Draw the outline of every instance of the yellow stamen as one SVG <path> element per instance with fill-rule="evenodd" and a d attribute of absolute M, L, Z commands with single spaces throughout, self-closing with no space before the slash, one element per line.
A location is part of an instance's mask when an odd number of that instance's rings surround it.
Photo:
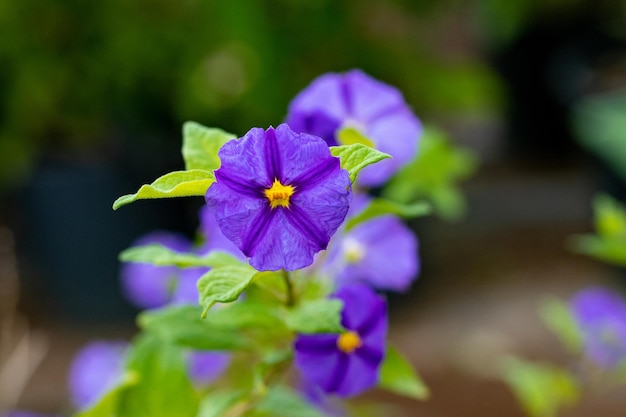
<path fill-rule="evenodd" d="M 359 336 L 356 332 L 348 332 L 341 334 L 337 340 L 337 346 L 342 352 L 347 353 L 351 353 L 358 348 L 362 346 L 362 342 Z"/>
<path fill-rule="evenodd" d="M 273 209 L 279 206 L 289 208 L 290 198 L 293 194 L 296 189 L 292 186 L 288 185 L 284 185 L 277 179 L 275 179 L 273 184 L 269 189 L 265 189 L 265 195 L 269 201 L 272 209 Z"/>

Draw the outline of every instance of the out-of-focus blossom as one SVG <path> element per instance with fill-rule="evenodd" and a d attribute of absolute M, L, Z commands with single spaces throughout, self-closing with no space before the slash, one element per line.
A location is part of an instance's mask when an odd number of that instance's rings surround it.
<path fill-rule="evenodd" d="M 408 227 L 397 217 L 390 215 L 385 215 L 367 221 L 358 225 L 345 234 L 335 236 L 329 248 L 327 267 L 337 279 L 339 284 L 353 282 L 363 282 L 377 289 L 397 291 L 406 291 L 417 277 L 419 271 L 418 248 L 418 240 Z"/>
<path fill-rule="evenodd" d="M 119 382 L 122 374 L 125 353 L 128 347 L 127 343 L 123 341 L 95 341 L 87 345 L 79 351 L 73 360 L 69 373 L 69 385 L 72 402 L 78 408 L 84 408 L 94 402 Z"/>
<path fill-rule="evenodd" d="M 178 278 L 178 268 L 174 266 L 158 266 L 141 263 L 125 263 L 121 270 L 121 280 L 123 292 L 126 298 L 137 307 L 148 309 L 161 307 L 169 303 Z M 191 248 L 191 243 L 183 236 L 171 232 L 157 231 L 145 235 L 134 242 L 132 246 L 142 246 L 152 244 L 159 244 L 178 252 L 188 252 Z"/>
<path fill-rule="evenodd" d="M 188 356 L 188 370 L 190 377 L 197 385 L 202 386 L 208 385 L 214 381 L 226 370 L 230 363 L 231 358 L 231 354 L 226 352 L 204 351 L 191 351 Z"/>
<path fill-rule="evenodd" d="M 406 103 L 400 91 L 391 86 L 376 80 L 359 70 L 352 70 L 343 74 L 329 73 L 316 78 L 310 85 L 298 94 L 290 104 L 286 122 L 295 131 L 309 133 L 323 138 L 331 146 L 337 145 L 337 133 L 341 128 L 348 127 L 355 128 L 372 142 L 377 149 L 391 155 L 392 159 L 383 160 L 375 165 L 367 167 L 359 173 L 358 183 L 367 186 L 375 186 L 380 185 L 390 178 L 398 169 L 414 159 L 422 129 L 420 122 Z"/>
<path fill-rule="evenodd" d="M 313 255 L 326 247 L 330 239 L 345 218 L 351 198 L 351 185 L 347 171 L 341 169 L 339 159 L 331 155 L 327 145 L 322 139 L 311 135 L 294 133 L 285 123 L 275 128 L 264 129 L 253 128 L 242 138 L 228 142 L 218 151 L 222 166 L 215 172 L 216 182 L 207 190 L 206 199 L 223 234 L 237 246 L 250 259 L 250 263 L 256 270 L 297 270 L 313 263 Z"/>
<path fill-rule="evenodd" d="M 353 284 L 342 288 L 333 296 L 344 303 L 340 323 L 348 330 L 341 334 L 298 335 L 295 344 L 295 364 L 303 378 L 326 393 L 346 397 L 354 396 L 376 385 L 378 381 L 380 366 L 385 353 L 385 339 L 387 331 L 387 321 L 386 302 L 365 285 Z"/>
<path fill-rule="evenodd" d="M 571 309 L 582 331 L 586 353 L 589 358 L 600 365 L 606 367 L 614 367 L 626 360 L 626 301 L 617 293 L 601 287 L 593 287 L 581 291 L 575 295 L 571 301 Z"/>

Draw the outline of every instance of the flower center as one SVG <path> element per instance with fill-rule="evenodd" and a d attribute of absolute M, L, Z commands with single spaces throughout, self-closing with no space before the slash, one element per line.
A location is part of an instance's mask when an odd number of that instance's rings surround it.
<path fill-rule="evenodd" d="M 350 332 L 352 331 L 341 334 L 337 340 L 337 346 L 342 352 L 347 353 L 351 353 L 358 348 L 362 346 L 362 342 L 359 336 L 356 332 Z"/>
<path fill-rule="evenodd" d="M 269 201 L 272 209 L 280 206 L 283 207 L 289 208 L 290 198 L 293 194 L 296 189 L 292 186 L 288 185 L 284 185 L 277 179 L 275 179 L 272 185 L 269 189 L 264 190 L 265 195 Z"/>
<path fill-rule="evenodd" d="M 354 239 L 350 238 L 346 238 L 343 243 L 343 247 L 344 255 L 346 262 L 350 264 L 354 264 L 360 262 L 365 256 L 365 249 L 361 243 Z"/>

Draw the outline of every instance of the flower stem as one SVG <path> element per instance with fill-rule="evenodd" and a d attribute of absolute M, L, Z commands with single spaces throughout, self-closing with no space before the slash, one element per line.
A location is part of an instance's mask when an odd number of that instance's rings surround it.
<path fill-rule="evenodd" d="M 291 307 L 295 305 L 295 301 L 293 285 L 291 279 L 290 273 L 287 271 L 283 269 L 282 272 L 283 278 L 285 283 L 286 291 L 286 299 L 285 303 L 287 307 Z"/>

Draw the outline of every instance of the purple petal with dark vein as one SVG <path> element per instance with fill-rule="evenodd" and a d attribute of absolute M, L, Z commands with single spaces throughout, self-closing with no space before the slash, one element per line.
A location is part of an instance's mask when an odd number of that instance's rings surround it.
<path fill-rule="evenodd" d="M 278 179 L 282 183 L 284 183 L 282 164 L 282 156 L 279 150 L 279 146 L 277 142 L 276 132 L 274 128 L 270 126 L 265 133 L 265 148 L 266 168 L 267 176 L 273 183 L 274 179 Z"/>
<path fill-rule="evenodd" d="M 376 347 L 376 348 L 366 345 L 364 345 L 359 348 L 355 350 L 353 354 L 360 357 L 364 361 L 374 368 L 377 368 L 381 363 L 384 356 L 384 348 Z"/>
<path fill-rule="evenodd" d="M 238 178 L 231 173 L 227 173 L 218 169 L 215 173 L 217 183 L 221 183 L 229 188 L 233 191 L 248 197 L 259 198 L 264 198 L 264 186 Z"/>
<path fill-rule="evenodd" d="M 319 230 L 314 220 L 311 218 L 302 210 L 297 205 L 293 204 L 290 208 L 284 211 L 285 217 L 291 224 L 295 228 L 315 246 L 319 250 L 324 249 L 328 243 L 330 236 L 325 233 L 325 231 Z"/>
<path fill-rule="evenodd" d="M 340 167 L 340 162 L 339 158 L 328 158 L 319 164 L 313 167 L 308 171 L 293 179 L 291 183 L 292 183 L 300 193 L 314 187 L 331 175 L 335 173 Z"/>
<path fill-rule="evenodd" d="M 349 355 L 348 365 L 343 377 L 342 381 L 335 391 L 335 394 L 342 397 L 352 397 L 362 393 L 367 390 L 377 385 L 379 376 L 379 366 L 373 366 L 370 362 L 365 360 L 354 352 L 353 354 Z"/>
<path fill-rule="evenodd" d="M 271 226 L 272 222 L 278 211 L 271 208 L 266 204 L 258 213 L 250 224 L 250 228 L 245 233 L 241 249 L 246 256 L 251 256 L 260 241 L 264 238 Z"/>
<path fill-rule="evenodd" d="M 314 335 L 298 335 L 294 345 L 296 351 L 304 352 L 313 355 L 317 354 L 322 355 L 337 351 L 337 341 L 338 335 L 334 334 L 330 335 L 324 334 L 318 334 Z"/>
<path fill-rule="evenodd" d="M 309 382 L 322 388 L 328 385 L 328 382 L 331 376 L 338 364 L 339 359 L 343 354 L 337 350 L 325 355 L 314 354 L 303 351 L 296 350 L 294 356 L 294 363 L 296 368 L 302 377 Z"/>
<path fill-rule="evenodd" d="M 268 188 L 272 185 L 274 178 L 267 177 L 266 164 L 267 159 L 266 152 L 266 137 L 265 130 L 260 128 L 253 128 L 241 138 L 230 141 L 223 145 L 218 154 L 221 161 L 221 166 L 216 172 L 216 177 L 223 175 L 230 178 L 236 178 L 249 179 L 246 183 L 257 184 L 263 188 Z"/>
<path fill-rule="evenodd" d="M 322 384 L 319 385 L 323 390 L 327 392 L 332 393 L 336 392 L 343 383 L 348 370 L 349 365 L 351 360 L 351 355 L 340 353 L 335 367 L 332 371 L 328 379 Z"/>

